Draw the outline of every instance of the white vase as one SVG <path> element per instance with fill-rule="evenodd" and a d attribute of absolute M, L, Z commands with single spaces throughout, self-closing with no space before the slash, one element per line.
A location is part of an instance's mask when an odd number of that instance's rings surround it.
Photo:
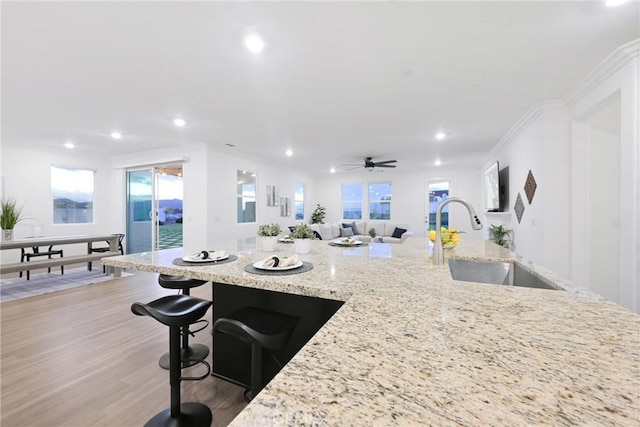
<path fill-rule="evenodd" d="M 275 251 L 277 247 L 278 237 L 276 236 L 263 236 L 262 239 L 262 246 L 264 251 L 271 252 Z"/>
<path fill-rule="evenodd" d="M 311 239 L 294 239 L 294 249 L 295 253 L 301 254 L 305 254 L 310 252 L 310 243 Z"/>
<path fill-rule="evenodd" d="M 13 239 L 13 229 L 3 229 L 2 232 L 2 241 L 12 241 Z"/>

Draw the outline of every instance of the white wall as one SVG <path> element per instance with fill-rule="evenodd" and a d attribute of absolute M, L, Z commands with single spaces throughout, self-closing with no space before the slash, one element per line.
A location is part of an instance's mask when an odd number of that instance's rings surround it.
<path fill-rule="evenodd" d="M 102 157 L 63 148 L 53 149 L 47 151 L 30 149 L 27 144 L 21 147 L 8 149 L 3 146 L 1 160 L 1 169 L 4 182 L 4 197 L 15 199 L 19 206 L 23 206 L 23 213 L 26 219 L 20 222 L 15 229 L 15 239 L 33 236 L 34 226 L 41 227 L 42 235 L 55 236 L 82 234 L 108 234 L 121 232 L 117 219 L 118 212 L 113 209 L 114 200 L 116 196 L 110 160 Z M 53 224 L 53 202 L 51 188 L 51 165 L 95 170 L 95 180 L 94 219 L 91 224 Z M 2 251 L 3 262 L 19 262 L 19 251 Z M 64 248 L 66 255 L 70 255 L 86 253 L 86 248 L 79 245 L 71 245 Z"/>
<path fill-rule="evenodd" d="M 514 230 L 515 250 L 519 255 L 606 296 L 636 312 L 640 312 L 640 180 L 639 120 L 640 115 L 638 77 L 640 73 L 637 42 L 622 47 L 620 55 L 613 55 L 597 69 L 598 73 L 590 75 L 568 99 L 568 103 L 553 101 L 533 107 L 496 146 L 485 159 L 483 170 L 496 160 L 500 160 L 501 168 L 509 165 L 509 204 L 507 208 L 512 214 L 506 226 Z M 588 125 L 583 122 L 609 98 L 620 92 L 620 137 L 616 139 L 619 149 L 620 169 L 608 171 L 616 175 L 621 187 L 612 192 L 621 194 L 619 206 L 612 207 L 612 212 L 619 213 L 621 236 L 616 243 L 607 238 L 615 223 L 600 224 L 602 239 L 601 251 L 608 251 L 611 244 L 617 245 L 619 278 L 611 277 L 608 281 L 589 284 L 589 226 L 590 203 L 588 195 L 600 190 L 590 191 L 590 156 L 596 155 L 595 151 L 589 153 L 587 142 L 592 137 Z M 531 206 L 526 199 L 524 185 L 529 169 L 537 181 L 537 189 Z M 517 221 L 513 208 L 518 192 L 523 199 L 525 208 L 521 223 Z M 597 138 L 612 143 L 611 137 L 604 138 L 601 134 Z"/>
<path fill-rule="evenodd" d="M 342 220 L 342 206 L 341 193 L 343 184 L 362 184 L 364 188 L 364 194 L 363 219 L 367 219 L 368 211 L 367 204 L 368 183 L 391 182 L 392 192 L 391 221 L 396 222 L 408 223 L 411 231 L 418 236 L 424 236 L 427 228 L 425 218 L 428 214 L 428 198 L 427 181 L 431 179 L 448 179 L 452 181 L 450 195 L 463 198 L 473 205 L 480 217 L 482 209 L 482 178 L 478 169 L 472 168 L 450 169 L 442 167 L 429 169 L 421 173 L 404 173 L 398 170 L 388 173 L 366 172 L 343 174 L 338 173 L 329 177 L 316 180 L 315 203 L 319 203 L 326 208 L 326 214 L 325 222 L 333 222 Z M 459 204 L 450 205 L 450 225 L 468 233 L 464 238 L 477 239 L 482 239 L 482 234 L 472 230 L 466 209 Z"/>

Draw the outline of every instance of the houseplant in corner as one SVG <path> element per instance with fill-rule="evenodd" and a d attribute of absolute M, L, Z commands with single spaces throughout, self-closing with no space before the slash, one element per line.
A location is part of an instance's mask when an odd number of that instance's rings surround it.
<path fill-rule="evenodd" d="M 258 231 L 258 236 L 262 237 L 262 243 L 264 251 L 275 251 L 277 244 L 278 235 L 282 232 L 280 225 L 276 223 L 269 224 L 264 224 L 259 226 Z"/>
<path fill-rule="evenodd" d="M 502 224 L 498 226 L 494 225 L 491 225 L 488 230 L 489 231 L 490 239 L 494 241 L 497 244 L 506 248 L 509 248 L 510 240 L 508 239 L 513 231 L 513 230 L 505 228 Z"/>
<path fill-rule="evenodd" d="M 315 239 L 315 235 L 313 230 L 306 224 L 302 223 L 295 227 L 290 236 L 294 241 L 294 248 L 295 252 L 301 254 L 305 254 L 310 252 L 310 241 Z"/>
<path fill-rule="evenodd" d="M 21 219 L 22 208 L 18 208 L 15 200 L 9 199 L 3 200 L 0 203 L 0 227 L 2 230 L 2 241 L 8 241 L 13 240 L 13 230 L 15 226 Z"/>
<path fill-rule="evenodd" d="M 314 224 L 324 224 L 324 219 L 326 214 L 325 209 L 324 207 L 319 204 L 318 203 L 311 217 L 311 223 Z"/>

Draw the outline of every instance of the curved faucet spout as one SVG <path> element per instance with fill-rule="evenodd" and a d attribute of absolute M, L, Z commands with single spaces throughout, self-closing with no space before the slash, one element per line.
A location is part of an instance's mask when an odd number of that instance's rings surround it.
<path fill-rule="evenodd" d="M 469 213 L 472 229 L 477 230 L 482 229 L 482 225 L 471 204 L 462 198 L 452 197 L 445 200 L 438 205 L 436 212 L 436 239 L 434 243 L 433 258 L 433 265 L 444 265 L 444 253 L 442 245 L 441 226 L 441 213 L 443 208 L 448 204 L 454 202 L 459 203 L 466 207 Z"/>

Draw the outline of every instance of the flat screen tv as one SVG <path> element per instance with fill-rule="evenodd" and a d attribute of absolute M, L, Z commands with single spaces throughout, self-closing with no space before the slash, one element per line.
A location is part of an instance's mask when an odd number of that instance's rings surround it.
<path fill-rule="evenodd" d="M 484 171 L 484 207 L 486 212 L 501 212 L 500 183 L 499 162 L 496 161 Z"/>

